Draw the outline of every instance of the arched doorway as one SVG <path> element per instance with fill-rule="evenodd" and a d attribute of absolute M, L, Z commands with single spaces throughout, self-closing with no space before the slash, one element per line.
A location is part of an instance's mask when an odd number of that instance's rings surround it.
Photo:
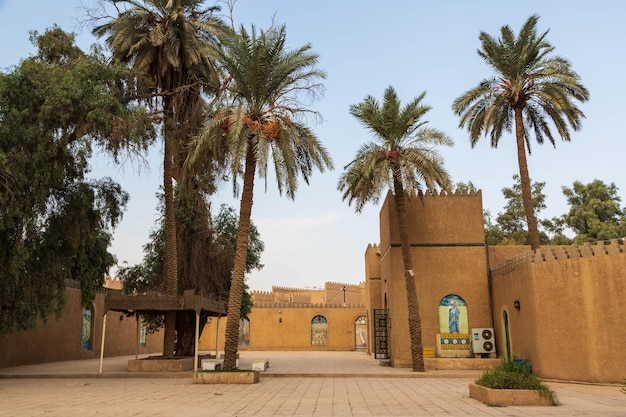
<path fill-rule="evenodd" d="M 367 319 L 365 315 L 357 317 L 354 323 L 355 346 L 355 350 L 360 351 L 367 351 L 368 342 L 367 344 L 368 336 Z"/>
<path fill-rule="evenodd" d="M 511 346 L 510 328 L 508 312 L 505 308 L 503 311 L 503 321 L 505 340 L 505 357 L 508 361 L 513 359 L 512 355 Z"/>

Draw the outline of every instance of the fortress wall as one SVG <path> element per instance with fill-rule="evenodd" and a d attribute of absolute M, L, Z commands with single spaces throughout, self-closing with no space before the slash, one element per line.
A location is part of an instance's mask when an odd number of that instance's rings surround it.
<path fill-rule="evenodd" d="M 373 245 L 369 245 L 365 253 L 365 274 L 366 278 L 365 285 L 365 303 L 370 305 L 370 309 L 378 309 L 383 308 L 384 302 L 382 295 L 381 268 L 381 264 L 380 260 L 381 256 L 378 245 Z"/>
<path fill-rule="evenodd" d="M 249 346 L 242 346 L 239 350 L 282 350 L 286 351 L 293 350 L 348 351 L 355 349 L 356 340 L 354 323 L 358 316 L 367 315 L 366 306 L 349 304 L 345 307 L 339 304 L 304 304 L 300 305 L 286 304 L 269 304 L 254 307 L 249 317 L 250 323 Z M 328 320 L 327 345 L 311 345 L 311 321 L 317 315 L 323 315 Z M 200 350 L 209 351 L 215 351 L 215 334 L 217 320 L 213 319 L 204 329 L 200 342 Z M 224 337 L 224 331 L 226 324 L 226 319 L 222 318 L 220 322 L 220 334 L 218 342 L 219 351 L 223 351 Z"/>
<path fill-rule="evenodd" d="M 365 291 L 365 283 L 354 284 L 350 284 L 335 282 L 326 282 L 323 289 L 307 289 L 283 287 L 273 287 L 272 291 L 251 291 L 251 295 L 255 306 L 270 303 L 287 303 L 312 304 L 339 303 L 343 304 L 344 300 L 344 287 L 345 289 L 345 302 L 352 304 L 362 304 L 366 302 Z"/>
<path fill-rule="evenodd" d="M 66 302 L 62 315 L 58 320 L 52 316 L 46 323 L 38 322 L 36 329 L 32 330 L 12 332 L 0 339 L 0 368 L 23 365 L 59 361 L 89 359 L 95 359 L 100 357 L 104 303 L 104 291 L 97 293 L 93 306 L 93 324 L 92 328 L 93 336 L 90 350 L 81 349 L 83 317 L 83 311 L 80 289 L 68 287 L 66 291 Z M 135 317 L 127 317 L 121 313 L 109 312 L 107 316 L 107 324 L 104 357 L 135 354 L 137 341 Z M 163 337 L 161 332 L 146 336 L 146 348 L 139 348 L 139 354 L 159 352 L 162 350 Z"/>
<path fill-rule="evenodd" d="M 486 248 L 484 243 L 481 192 L 468 194 L 428 194 L 410 199 L 407 211 L 410 229 L 410 240 L 420 312 L 424 347 L 436 347 L 436 335 L 440 332 L 439 319 L 439 303 L 446 295 L 455 294 L 463 298 L 468 306 L 468 327 L 490 327 L 492 322 L 487 274 Z M 398 367 L 410 367 L 411 363 L 405 276 L 393 197 L 389 193 L 381 211 L 381 277 L 384 290 L 388 299 L 389 313 L 391 318 L 390 343 L 392 365 Z"/>
<path fill-rule="evenodd" d="M 626 344 L 626 333 L 622 329 L 621 323 L 626 314 L 626 252 L 623 245 L 614 240 L 609 243 L 543 247 L 535 254 L 529 252 L 493 267 L 494 308 L 499 328 L 502 328 L 502 310 L 508 310 L 513 354 L 531 359 L 534 372 L 545 378 L 580 381 L 621 383 L 626 373 L 626 364 L 623 351 Z M 514 299 L 520 300 L 520 309 L 516 310 L 513 306 Z"/>
<path fill-rule="evenodd" d="M 461 193 L 448 195 L 444 193 L 436 194 L 427 193 L 411 198 L 406 206 L 409 223 L 409 238 L 412 245 L 427 244 L 485 244 L 482 207 L 482 194 L 479 192 L 466 194 Z M 381 250 L 383 254 L 392 243 L 399 243 L 399 232 L 393 195 L 388 193 L 380 213 Z"/>

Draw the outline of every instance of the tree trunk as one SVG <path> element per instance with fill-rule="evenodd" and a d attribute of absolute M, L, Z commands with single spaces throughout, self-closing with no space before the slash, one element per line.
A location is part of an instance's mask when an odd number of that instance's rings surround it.
<path fill-rule="evenodd" d="M 165 290 L 166 296 L 177 296 L 178 291 L 176 225 L 172 179 L 173 169 L 173 161 L 171 151 L 171 142 L 175 136 L 171 130 L 172 119 L 166 115 L 164 133 L 164 186 L 165 208 Z M 163 353 L 164 358 L 171 358 L 174 356 L 176 335 L 176 311 L 167 311 L 165 314 L 165 323 Z"/>
<path fill-rule="evenodd" d="M 187 357 L 194 356 L 195 352 L 195 327 L 196 315 L 195 311 L 181 311 L 176 314 L 176 324 L 178 344 L 176 352 L 176 357 Z M 199 329 L 201 337 L 202 331 L 208 320 L 208 316 L 205 312 L 200 315 Z"/>
<path fill-rule="evenodd" d="M 529 175 L 525 147 L 525 135 L 524 131 L 522 109 L 520 108 L 515 108 L 515 124 L 517 151 L 519 169 L 522 195 L 523 205 L 527 221 L 528 233 L 528 239 L 532 250 L 537 250 L 540 246 L 540 241 L 537 222 L 535 215 L 532 201 L 531 182 Z"/>
<path fill-rule="evenodd" d="M 242 194 L 240 205 L 240 210 L 236 244 L 235 261 L 232 277 L 227 310 L 227 319 L 225 333 L 225 344 L 224 369 L 234 369 L 236 366 L 236 358 L 238 346 L 239 334 L 240 313 L 244 288 L 244 281 L 245 277 L 247 253 L 249 240 L 251 214 L 253 202 L 253 196 L 254 180 L 256 168 L 256 162 L 253 148 L 250 143 L 247 153 Z"/>
<path fill-rule="evenodd" d="M 396 207 L 401 245 L 405 281 L 407 296 L 408 314 L 412 363 L 412 369 L 416 372 L 424 372 L 425 370 L 423 355 L 423 349 L 421 323 L 419 312 L 419 305 L 416 287 L 416 280 L 414 272 L 409 237 L 408 223 L 405 202 L 405 195 L 402 184 L 400 174 L 398 169 L 394 169 L 394 199 Z"/>

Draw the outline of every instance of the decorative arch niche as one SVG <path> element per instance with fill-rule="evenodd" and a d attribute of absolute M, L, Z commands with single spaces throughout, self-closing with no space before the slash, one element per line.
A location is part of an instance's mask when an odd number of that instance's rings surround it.
<path fill-rule="evenodd" d="M 468 310 L 466 302 L 459 296 L 455 294 L 449 294 L 442 298 L 439 304 L 439 311 L 440 333 L 443 334 L 469 334 L 468 321 Z"/>
<path fill-rule="evenodd" d="M 311 346 L 323 346 L 327 345 L 328 341 L 328 322 L 325 316 L 321 315 L 315 315 L 311 321 Z"/>
<path fill-rule="evenodd" d="M 93 323 L 94 311 L 93 306 L 90 305 L 83 308 L 82 321 L 82 325 L 81 350 L 92 350 L 93 338 Z"/>

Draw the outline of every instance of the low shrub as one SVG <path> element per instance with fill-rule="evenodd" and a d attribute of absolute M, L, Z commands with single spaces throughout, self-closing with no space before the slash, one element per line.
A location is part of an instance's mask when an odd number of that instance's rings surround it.
<path fill-rule="evenodd" d="M 558 405 L 556 394 L 545 385 L 541 380 L 531 373 L 530 361 L 505 361 L 499 366 L 491 370 L 486 371 L 476 380 L 476 384 L 492 389 L 519 389 L 540 391 L 541 394 L 550 396 L 554 405 Z"/>

